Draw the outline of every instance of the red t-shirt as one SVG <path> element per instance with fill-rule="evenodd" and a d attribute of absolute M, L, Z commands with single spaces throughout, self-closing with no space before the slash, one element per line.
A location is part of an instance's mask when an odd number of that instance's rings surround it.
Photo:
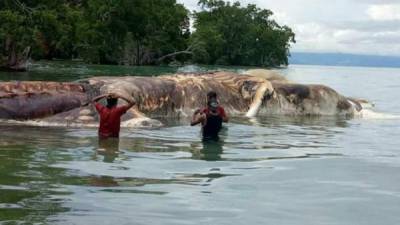
<path fill-rule="evenodd" d="M 217 112 L 219 116 L 223 118 L 227 116 L 226 115 L 224 108 L 220 106 L 217 107 Z M 207 106 L 206 108 L 202 109 L 202 112 L 206 114 L 206 115 L 210 114 L 210 110 Z"/>
<path fill-rule="evenodd" d="M 100 137 L 119 137 L 121 117 L 129 108 L 126 106 L 124 106 L 108 108 L 99 103 L 95 102 L 95 107 L 98 112 L 100 116 L 100 124 L 98 132 Z"/>

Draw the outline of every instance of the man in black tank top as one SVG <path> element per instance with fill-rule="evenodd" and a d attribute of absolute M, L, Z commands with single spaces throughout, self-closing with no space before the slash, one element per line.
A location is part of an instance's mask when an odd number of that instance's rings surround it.
<path fill-rule="evenodd" d="M 192 117 L 191 126 L 193 126 L 201 123 L 202 127 L 202 131 L 203 139 L 207 139 L 218 140 L 218 134 L 222 127 L 222 122 L 228 122 L 228 118 L 223 107 L 219 106 L 219 102 L 218 101 L 216 92 L 210 91 L 207 95 L 207 107 L 200 109 L 196 110 Z"/>

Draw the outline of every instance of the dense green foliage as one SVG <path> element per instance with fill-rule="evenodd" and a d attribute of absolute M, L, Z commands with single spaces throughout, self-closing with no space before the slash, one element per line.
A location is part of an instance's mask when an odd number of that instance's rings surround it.
<path fill-rule="evenodd" d="M 189 23 L 188 12 L 183 5 L 177 4 L 175 0 L 110 0 L 106 1 L 102 0 L 87 0 L 82 5 L 83 9 L 83 21 L 80 25 L 78 32 L 80 36 L 79 49 L 83 57 L 91 61 L 96 62 L 105 63 L 109 62 L 141 65 L 154 63 L 157 58 L 169 53 L 185 48 L 189 34 Z"/>
<path fill-rule="evenodd" d="M 203 42 L 206 49 L 207 55 L 201 59 L 204 63 L 215 64 L 242 65 L 257 65 L 276 66 L 289 63 L 287 59 L 289 52 L 290 42 L 294 42 L 294 34 L 290 28 L 286 26 L 279 26 L 275 21 L 271 19 L 272 13 L 270 10 L 261 9 L 251 4 L 246 7 L 241 7 L 239 2 L 231 4 L 220 0 L 200 0 L 199 3 L 203 10 L 199 12 L 194 12 L 195 22 L 194 26 L 196 30 L 192 37 L 194 42 Z"/>
<path fill-rule="evenodd" d="M 190 33 L 189 22 L 190 13 L 182 4 L 178 4 L 175 0 L 1 0 L 0 5 L 0 64 L 11 60 L 12 56 L 17 59 L 28 46 L 31 50 L 33 59 L 82 59 L 91 63 L 136 65 L 157 64 L 173 60 L 212 64 L 257 65 L 277 66 L 287 64 L 290 43 L 294 41 L 294 34 L 288 27 L 279 25 L 271 19 L 272 12 L 268 10 L 262 10 L 253 5 L 241 7 L 239 3 L 230 4 L 219 0 L 200 0 L 201 11 L 193 13 L 194 23 L 194 32 Z"/>

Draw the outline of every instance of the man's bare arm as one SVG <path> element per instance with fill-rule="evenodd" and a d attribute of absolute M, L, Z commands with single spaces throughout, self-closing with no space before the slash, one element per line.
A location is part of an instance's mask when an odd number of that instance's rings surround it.
<path fill-rule="evenodd" d="M 196 124 L 204 123 L 205 117 L 204 113 L 201 112 L 199 108 L 198 110 L 195 111 L 192 117 L 192 119 L 190 125 L 193 126 L 198 125 Z"/>
<path fill-rule="evenodd" d="M 221 108 L 222 112 L 220 112 L 221 118 L 222 116 L 222 121 L 226 123 L 229 121 L 229 117 L 228 116 L 223 108 Z"/>
<path fill-rule="evenodd" d="M 92 99 L 92 103 L 96 102 L 110 95 L 108 94 L 105 94 L 98 96 Z"/>
<path fill-rule="evenodd" d="M 88 106 L 89 104 L 93 104 L 98 101 L 102 99 L 103 98 L 107 97 L 109 95 L 105 94 L 102 94 L 104 95 L 100 95 L 86 102 L 82 103 L 81 102 L 81 107 Z"/>

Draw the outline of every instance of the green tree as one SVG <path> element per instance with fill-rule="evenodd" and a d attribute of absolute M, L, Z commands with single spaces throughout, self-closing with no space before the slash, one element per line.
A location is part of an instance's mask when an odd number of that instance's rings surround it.
<path fill-rule="evenodd" d="M 182 4 L 177 4 L 175 0 L 141 0 L 135 1 L 123 0 L 124 4 L 120 4 L 121 10 L 119 11 L 123 12 L 123 21 L 126 21 L 126 25 L 128 30 L 132 35 L 135 46 L 134 56 L 137 65 L 157 63 L 157 59 L 165 55 L 185 49 L 187 45 L 187 40 L 189 36 L 189 24 L 188 11 Z"/>
<path fill-rule="evenodd" d="M 0 43 L 4 43 L 0 49 L 2 57 L 3 65 L 12 69 L 24 69 L 32 48 L 32 57 L 38 59 L 47 58 L 45 59 L 60 58 L 69 58 L 76 54 L 75 46 L 73 45 L 77 42 L 76 33 L 76 28 L 80 18 L 79 2 L 68 0 L 28 0 L 21 2 L 18 0 L 5 0 L 0 3 Z"/>
<path fill-rule="evenodd" d="M 133 63 L 137 65 L 157 63 L 158 58 L 170 53 L 184 49 L 187 45 L 187 40 L 189 37 L 189 24 L 188 11 L 182 4 L 177 4 L 175 0 L 137 0 L 133 1 L 129 0 L 88 0 L 84 6 L 84 14 L 85 22 L 81 24 L 80 31 L 80 36 L 81 42 L 79 46 L 85 58 L 91 59 L 89 56 L 94 56 L 94 62 L 107 63 Z"/>
<path fill-rule="evenodd" d="M 261 9 L 252 4 L 242 8 L 239 2 L 232 3 L 221 0 L 199 0 L 202 10 L 193 14 L 195 32 L 191 34 L 189 30 L 189 11 L 175 0 L 14 0 L 1 0 L 0 5 L 0 64 L 8 68 L 19 70 L 25 69 L 30 56 L 34 59 L 70 59 L 79 58 L 91 63 L 136 65 L 168 63 L 175 60 L 180 61 L 191 60 L 198 63 L 240 65 L 259 65 L 272 66 L 287 65 L 290 44 L 294 42 L 294 34 L 288 26 L 281 26 L 271 19 L 272 11 Z"/>
<path fill-rule="evenodd" d="M 17 1 L 5 0 L 0 2 L 0 50 L 0 66 L 16 70 L 24 70 L 26 66 L 26 60 L 29 56 L 30 46 L 32 39 L 33 30 L 31 26 L 32 24 L 31 10 Z"/>
<path fill-rule="evenodd" d="M 197 62 L 211 64 L 246 65 L 280 66 L 288 64 L 288 59 L 290 44 L 295 42 L 295 35 L 289 27 L 277 24 L 271 17 L 274 14 L 269 10 L 259 8 L 255 5 L 250 4 L 246 7 L 241 7 L 239 2 L 232 3 L 219 0 L 200 0 L 199 4 L 202 10 L 198 12 L 194 12 L 195 23 L 194 24 L 195 31 L 191 38 L 192 43 L 203 43 L 204 49 L 208 54 L 203 54 L 209 57 L 199 57 Z"/>
<path fill-rule="evenodd" d="M 177 58 L 182 60 L 186 58 L 181 55 L 187 47 L 189 36 L 189 12 L 182 4 L 177 4 L 175 0 L 43 0 L 2 0 L 0 4 L 0 52 L 0 60 L 8 67 L 17 67 L 27 60 L 29 54 L 21 54 L 27 49 L 32 49 L 32 59 L 48 59 L 59 58 L 63 59 L 82 58 L 91 63 L 120 64 L 134 64 L 138 65 L 159 63 Z"/>

